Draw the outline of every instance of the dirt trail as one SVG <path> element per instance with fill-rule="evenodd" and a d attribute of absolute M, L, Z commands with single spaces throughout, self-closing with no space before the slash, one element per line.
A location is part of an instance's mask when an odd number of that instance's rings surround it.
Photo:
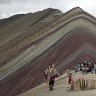
<path fill-rule="evenodd" d="M 25 94 L 18 95 L 21 96 L 96 96 L 96 89 L 89 90 L 77 91 L 72 91 L 66 88 L 66 84 L 67 86 L 66 81 L 68 80 L 64 77 L 61 78 L 57 80 L 56 80 L 55 84 L 54 89 L 53 91 L 49 91 L 48 87 L 49 86 L 45 83 L 37 87 L 32 89 L 32 90 L 29 91 L 24 93 Z"/>

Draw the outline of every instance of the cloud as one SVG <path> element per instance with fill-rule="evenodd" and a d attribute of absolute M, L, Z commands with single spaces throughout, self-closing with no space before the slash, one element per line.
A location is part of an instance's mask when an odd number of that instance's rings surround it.
<path fill-rule="evenodd" d="M 16 1 L 14 0 L 0 0 L 0 4 L 4 4 Z"/>
<path fill-rule="evenodd" d="M 18 14 L 23 13 L 33 12 L 37 11 L 51 7 L 52 8 L 56 8 L 62 10 L 64 12 L 65 12 L 73 8 L 73 7 L 77 7 L 78 6 L 85 10 L 86 11 L 94 15 L 95 17 L 96 15 L 96 6 L 95 8 L 96 4 L 96 1 L 94 0 L 0 0 L 0 13 L 2 16 L 0 17 L 8 17 L 14 14 Z"/>

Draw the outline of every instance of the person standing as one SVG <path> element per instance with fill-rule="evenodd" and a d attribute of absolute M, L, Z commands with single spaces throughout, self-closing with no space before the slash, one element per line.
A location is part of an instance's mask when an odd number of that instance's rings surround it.
<path fill-rule="evenodd" d="M 74 87 L 73 83 L 72 72 L 69 70 L 67 70 L 67 75 L 68 79 L 67 77 L 68 86 L 66 87 L 71 88 L 72 91 Z"/>

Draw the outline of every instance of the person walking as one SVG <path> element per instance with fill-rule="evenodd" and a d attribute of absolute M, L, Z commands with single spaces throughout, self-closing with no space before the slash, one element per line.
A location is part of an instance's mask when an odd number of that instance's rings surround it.
<path fill-rule="evenodd" d="M 54 64 L 51 64 L 48 69 L 48 75 L 49 85 L 49 89 L 50 91 L 53 90 L 55 79 L 55 78 L 59 76 L 59 74 L 55 68 L 54 69 Z"/>

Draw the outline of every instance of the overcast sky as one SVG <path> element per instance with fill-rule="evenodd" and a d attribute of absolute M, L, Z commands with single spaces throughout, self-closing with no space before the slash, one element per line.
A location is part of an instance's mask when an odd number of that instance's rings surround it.
<path fill-rule="evenodd" d="M 83 9 L 96 17 L 96 0 L 0 0 L 0 18 L 3 18 L 11 16 L 11 15 L 24 13 L 35 12 L 43 9 L 50 8 L 48 7 L 59 9 L 64 12 L 66 12 L 74 7 L 80 6 L 78 7 L 81 7 Z"/>

